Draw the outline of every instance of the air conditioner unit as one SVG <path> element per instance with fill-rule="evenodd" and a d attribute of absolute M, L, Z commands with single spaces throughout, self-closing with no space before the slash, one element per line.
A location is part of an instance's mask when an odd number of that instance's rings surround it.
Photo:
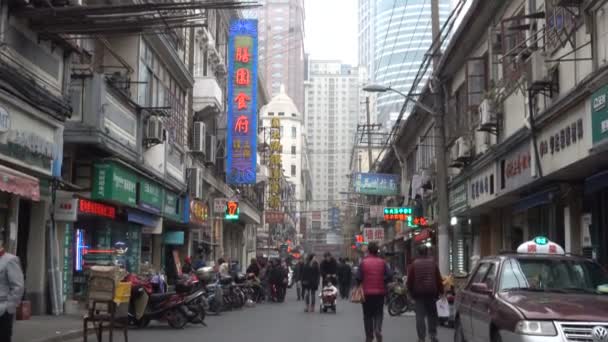
<path fill-rule="evenodd" d="M 155 116 L 149 116 L 146 122 L 144 139 L 146 145 L 150 146 L 162 143 L 164 140 L 164 129 L 162 121 L 159 117 Z"/>
<path fill-rule="evenodd" d="M 205 163 L 207 164 L 211 164 L 215 165 L 216 159 L 216 149 L 217 145 L 216 140 L 216 136 L 212 135 L 207 135 L 205 144 L 206 148 L 205 153 Z"/>
<path fill-rule="evenodd" d="M 200 168 L 188 168 L 187 170 L 188 188 L 190 195 L 195 198 L 202 198 L 203 188 L 202 190 L 203 178 L 203 170 Z"/>
<path fill-rule="evenodd" d="M 192 151 L 197 152 L 206 153 L 206 137 L 207 133 L 206 124 L 203 122 L 194 122 L 193 140 Z"/>
<path fill-rule="evenodd" d="M 496 127 L 497 121 L 497 117 L 495 105 L 493 101 L 489 99 L 484 99 L 481 103 L 479 107 L 479 114 L 480 128 L 483 129 L 492 128 Z"/>
<path fill-rule="evenodd" d="M 459 168 L 463 166 L 462 162 L 458 160 L 458 140 L 450 149 L 450 159 L 449 157 L 450 162 L 449 167 Z"/>
<path fill-rule="evenodd" d="M 471 156 L 470 145 L 468 141 L 463 137 L 459 137 L 456 142 L 457 150 L 457 157 L 456 159 L 463 162 L 469 160 Z"/>

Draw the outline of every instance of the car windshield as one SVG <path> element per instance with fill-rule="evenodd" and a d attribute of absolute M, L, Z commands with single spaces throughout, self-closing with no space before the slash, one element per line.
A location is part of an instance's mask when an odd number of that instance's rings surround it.
<path fill-rule="evenodd" d="M 500 283 L 500 290 L 503 291 L 515 289 L 519 289 L 566 292 L 601 293 L 607 294 L 606 289 L 608 285 L 608 274 L 596 263 L 584 260 L 550 259 L 540 259 L 512 258 L 505 262 L 502 272 Z"/>

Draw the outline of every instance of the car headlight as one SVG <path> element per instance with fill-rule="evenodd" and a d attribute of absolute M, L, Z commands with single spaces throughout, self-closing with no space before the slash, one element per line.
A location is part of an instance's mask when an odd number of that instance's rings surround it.
<path fill-rule="evenodd" d="M 516 333 L 526 335 L 549 336 L 556 336 L 557 332 L 554 324 L 550 321 L 529 321 L 525 320 L 517 323 L 515 330 Z"/>

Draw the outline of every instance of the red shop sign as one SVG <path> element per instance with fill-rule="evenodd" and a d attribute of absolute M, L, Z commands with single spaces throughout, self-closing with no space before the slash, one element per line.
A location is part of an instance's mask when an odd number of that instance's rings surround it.
<path fill-rule="evenodd" d="M 414 236 L 414 241 L 417 242 L 421 242 L 429 238 L 430 238 L 430 230 L 428 229 L 424 229 L 420 231 L 420 233 Z"/>
<path fill-rule="evenodd" d="M 116 216 L 116 208 L 112 206 L 97 202 L 92 201 L 87 199 L 79 199 L 79 213 L 86 214 L 109 218 L 114 220 Z"/>

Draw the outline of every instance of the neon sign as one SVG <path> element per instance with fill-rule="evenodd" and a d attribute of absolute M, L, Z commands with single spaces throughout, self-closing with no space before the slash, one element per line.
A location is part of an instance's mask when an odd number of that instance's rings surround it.
<path fill-rule="evenodd" d="M 408 224 L 412 223 L 413 217 L 413 212 L 412 208 L 408 207 L 388 207 L 384 209 L 384 221 L 407 221 Z"/>
<path fill-rule="evenodd" d="M 243 19 L 233 19 L 230 24 L 228 47 L 228 73 L 227 96 L 228 100 L 227 113 L 228 126 L 227 135 L 226 182 L 233 185 L 256 184 L 257 119 L 257 89 L 258 37 L 257 20 Z"/>
<path fill-rule="evenodd" d="M 280 199 L 281 190 L 282 166 L 282 162 L 281 151 L 282 153 L 280 122 L 279 118 L 274 118 L 271 120 L 270 135 L 270 152 L 269 169 L 270 173 L 269 180 L 269 191 L 268 208 L 276 210 L 281 207 L 281 197 Z"/>
<path fill-rule="evenodd" d="M 116 208 L 112 206 L 97 202 L 92 201 L 85 199 L 79 199 L 79 212 L 85 214 L 89 214 L 112 219 L 115 219 L 116 215 Z"/>
<path fill-rule="evenodd" d="M 240 211 L 239 207 L 239 203 L 236 201 L 227 201 L 226 205 L 225 218 L 227 220 L 238 220 L 239 218 Z"/>

